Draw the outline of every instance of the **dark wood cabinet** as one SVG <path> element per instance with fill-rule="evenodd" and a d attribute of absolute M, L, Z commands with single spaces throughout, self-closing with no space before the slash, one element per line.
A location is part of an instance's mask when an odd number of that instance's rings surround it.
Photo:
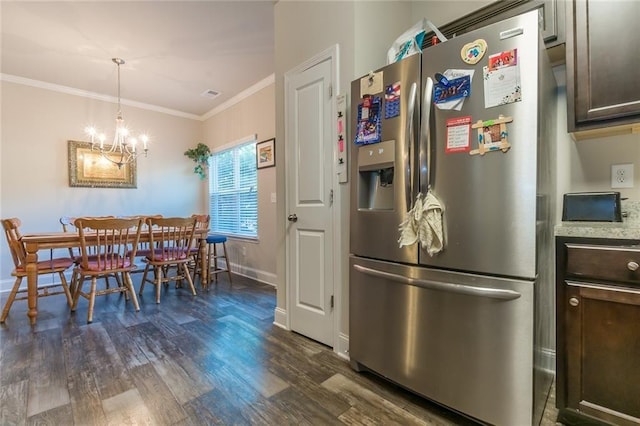
<path fill-rule="evenodd" d="M 556 403 L 559 410 L 559 420 L 564 424 L 597 424 L 603 422 L 619 425 L 640 425 L 640 246 L 639 241 L 558 237 L 556 241 L 557 267 L 557 372 Z"/>
<path fill-rule="evenodd" d="M 640 68 L 640 26 L 637 21 L 640 16 L 640 2 L 620 0 L 605 1 L 593 0 L 572 0 L 567 2 L 566 60 L 567 75 L 568 132 L 586 131 L 607 128 L 613 135 L 632 131 L 634 127 L 640 128 L 640 78 L 637 73 Z M 575 134 L 577 139 L 593 135 L 606 134 L 606 132 L 586 132 Z"/>

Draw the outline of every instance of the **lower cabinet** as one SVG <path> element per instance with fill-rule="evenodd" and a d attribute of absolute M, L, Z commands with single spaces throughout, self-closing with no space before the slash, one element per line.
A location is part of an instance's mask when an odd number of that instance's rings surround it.
<path fill-rule="evenodd" d="M 624 244 L 624 241 L 609 241 L 605 244 L 584 244 L 576 238 L 572 240 L 558 240 L 557 301 L 558 346 L 557 361 L 557 406 L 559 410 L 559 420 L 564 424 L 608 423 L 618 425 L 640 425 L 640 269 L 640 246 L 626 245 L 617 246 L 610 243 Z"/>

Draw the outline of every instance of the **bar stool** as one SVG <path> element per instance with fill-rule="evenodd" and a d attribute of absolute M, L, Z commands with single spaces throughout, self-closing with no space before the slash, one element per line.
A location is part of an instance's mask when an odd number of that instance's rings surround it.
<path fill-rule="evenodd" d="M 230 287 L 232 283 L 232 279 L 229 261 L 226 246 L 227 236 L 216 234 L 211 234 L 206 237 L 207 249 L 207 260 L 208 282 L 211 282 L 213 277 L 215 277 L 216 284 L 218 279 L 218 274 L 225 272 L 228 274 Z M 218 263 L 218 259 L 224 259 L 226 267 L 220 267 Z M 223 254 L 218 254 L 217 244 L 222 244 Z M 211 263 L 213 260 L 213 270 L 211 267 Z"/>

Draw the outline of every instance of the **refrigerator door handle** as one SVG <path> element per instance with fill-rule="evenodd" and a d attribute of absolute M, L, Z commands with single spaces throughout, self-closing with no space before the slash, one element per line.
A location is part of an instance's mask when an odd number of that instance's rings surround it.
<path fill-rule="evenodd" d="M 509 301 L 520 298 L 521 294 L 517 291 L 500 289 L 479 287 L 450 283 L 446 283 L 435 281 L 419 279 L 409 277 L 395 274 L 374 269 L 358 265 L 353 265 L 354 269 L 359 272 L 373 276 L 387 279 L 427 289 L 441 291 L 479 297 L 484 297 Z"/>
<path fill-rule="evenodd" d="M 426 194 L 430 187 L 431 159 L 431 143 L 430 118 L 432 105 L 433 87 L 433 81 L 431 77 L 427 77 L 424 90 L 424 98 L 422 108 L 421 133 L 421 139 L 419 156 L 420 158 L 420 191 L 424 194 Z"/>
<path fill-rule="evenodd" d="M 417 93 L 417 83 L 414 82 L 411 86 L 409 95 L 407 119 L 406 120 L 405 147 L 405 179 L 407 183 L 405 187 L 406 207 L 408 212 L 411 210 L 413 201 L 412 197 L 414 189 L 413 173 L 414 163 L 413 157 L 411 149 L 415 144 L 414 121 L 414 115 Z"/>

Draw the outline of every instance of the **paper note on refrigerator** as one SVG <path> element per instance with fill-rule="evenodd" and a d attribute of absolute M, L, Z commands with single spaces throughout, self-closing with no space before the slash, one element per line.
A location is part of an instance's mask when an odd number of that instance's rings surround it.
<path fill-rule="evenodd" d="M 484 86 L 485 108 L 488 108 L 521 101 L 521 89 L 519 68 L 519 64 L 492 69 L 486 66 L 483 68 Z"/>

